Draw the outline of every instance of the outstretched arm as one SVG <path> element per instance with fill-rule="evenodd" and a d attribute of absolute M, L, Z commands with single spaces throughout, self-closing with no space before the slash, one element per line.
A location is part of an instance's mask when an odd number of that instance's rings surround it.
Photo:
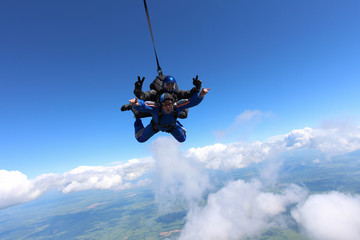
<path fill-rule="evenodd" d="M 153 110 L 157 107 L 153 107 L 155 106 L 148 104 L 150 105 L 146 104 L 143 100 L 136 98 L 134 98 L 129 100 L 130 104 L 137 110 L 141 112 L 150 112 L 155 111 Z"/>
<path fill-rule="evenodd" d="M 184 99 L 188 99 L 192 97 L 192 96 L 198 92 L 196 89 L 196 87 L 194 87 L 190 90 L 177 90 L 176 92 L 178 100 Z"/>
<path fill-rule="evenodd" d="M 199 94 L 194 94 L 189 100 L 185 102 L 180 105 L 177 106 L 177 110 L 180 112 L 184 109 L 193 107 L 197 105 L 202 101 L 204 97 L 208 92 L 211 89 L 209 88 L 203 88 Z"/>

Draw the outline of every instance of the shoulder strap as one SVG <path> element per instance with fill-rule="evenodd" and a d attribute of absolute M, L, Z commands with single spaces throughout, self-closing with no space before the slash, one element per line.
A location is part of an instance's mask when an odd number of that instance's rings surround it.
<path fill-rule="evenodd" d="M 178 113 L 176 107 L 173 107 L 173 111 L 172 112 L 173 116 L 175 119 L 176 121 L 178 117 Z"/>

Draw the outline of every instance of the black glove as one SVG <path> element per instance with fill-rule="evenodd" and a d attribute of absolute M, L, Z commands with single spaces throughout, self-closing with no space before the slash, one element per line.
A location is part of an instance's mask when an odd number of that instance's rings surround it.
<path fill-rule="evenodd" d="M 142 88 L 143 83 L 145 79 L 145 78 L 144 76 L 141 80 L 139 75 L 138 78 L 138 79 L 135 83 L 135 90 L 141 90 Z"/>
<path fill-rule="evenodd" d="M 193 78 L 193 84 L 196 88 L 197 91 L 200 91 L 201 90 L 202 82 L 202 81 L 198 79 L 198 75 L 197 74 L 195 78 Z"/>

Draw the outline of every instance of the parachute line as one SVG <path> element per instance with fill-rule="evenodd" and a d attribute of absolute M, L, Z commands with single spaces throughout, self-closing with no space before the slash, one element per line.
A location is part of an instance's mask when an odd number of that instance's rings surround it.
<path fill-rule="evenodd" d="M 159 62 L 156 50 L 155 45 L 152 29 L 150 19 L 148 10 L 146 2 L 146 0 L 144 0 L 144 5 L 147 18 L 148 23 L 151 36 L 154 50 L 155 55 L 157 64 L 157 71 L 160 77 L 162 74 L 162 72 Z"/>

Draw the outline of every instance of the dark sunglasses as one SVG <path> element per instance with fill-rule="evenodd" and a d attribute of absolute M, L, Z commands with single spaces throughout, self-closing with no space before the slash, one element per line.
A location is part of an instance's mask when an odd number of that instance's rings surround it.
<path fill-rule="evenodd" d="M 172 103 L 162 103 L 162 106 L 172 106 L 174 104 Z"/>

